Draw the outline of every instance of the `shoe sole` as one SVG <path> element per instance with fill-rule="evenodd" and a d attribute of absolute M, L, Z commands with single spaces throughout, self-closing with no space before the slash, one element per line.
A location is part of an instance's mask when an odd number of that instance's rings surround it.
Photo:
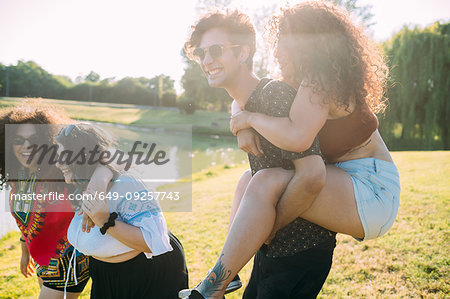
<path fill-rule="evenodd" d="M 178 297 L 181 298 L 187 298 L 191 293 L 191 289 L 182 289 L 184 290 L 180 290 L 178 294 Z"/>
<path fill-rule="evenodd" d="M 234 281 L 230 282 L 225 291 L 225 294 L 227 294 L 235 291 L 242 287 L 242 282 L 239 280 Z"/>
<path fill-rule="evenodd" d="M 235 291 L 241 288 L 242 286 L 242 282 L 239 280 L 235 281 L 230 282 L 226 289 L 224 294 L 227 294 Z M 192 290 L 190 289 L 184 289 L 179 291 L 178 296 L 180 298 L 186 298 L 189 296 L 190 296 Z"/>

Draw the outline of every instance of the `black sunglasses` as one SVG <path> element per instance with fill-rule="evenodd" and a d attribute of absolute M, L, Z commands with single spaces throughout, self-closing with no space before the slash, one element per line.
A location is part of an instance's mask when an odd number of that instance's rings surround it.
<path fill-rule="evenodd" d="M 227 48 L 231 48 L 240 47 L 240 45 L 234 45 L 226 46 L 218 44 L 216 44 L 208 47 L 202 48 L 198 48 L 194 49 L 193 54 L 196 59 L 199 62 L 203 61 L 208 52 L 212 59 L 216 59 L 221 57 L 223 54 L 223 50 Z"/>
<path fill-rule="evenodd" d="M 29 143 L 30 144 L 36 144 L 39 142 L 39 138 L 37 135 L 33 135 L 27 138 L 20 136 L 16 136 L 13 141 L 13 144 L 16 145 L 23 145 L 27 140 Z"/>

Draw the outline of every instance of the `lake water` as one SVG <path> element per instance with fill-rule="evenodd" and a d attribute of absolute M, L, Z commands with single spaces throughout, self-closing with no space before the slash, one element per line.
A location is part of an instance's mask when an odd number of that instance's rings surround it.
<path fill-rule="evenodd" d="M 248 163 L 247 154 L 240 150 L 237 145 L 236 139 L 235 137 L 221 136 L 193 136 L 192 150 L 193 154 L 192 163 L 192 170 L 194 173 L 215 165 L 226 164 L 230 165 L 237 163 Z"/>
<path fill-rule="evenodd" d="M 201 135 L 192 135 L 190 127 L 177 125 L 169 126 L 164 128 L 148 126 L 143 127 L 96 123 L 109 130 L 116 137 L 131 140 L 149 140 L 156 143 L 161 146 L 166 146 L 176 151 L 179 159 L 183 159 L 185 152 L 191 153 L 191 165 L 189 172 L 194 173 L 215 165 L 225 164 L 244 163 L 248 162 L 247 154 L 242 151 L 238 148 L 237 142 L 235 136 Z M 186 169 L 182 169 L 181 172 L 186 172 Z"/>

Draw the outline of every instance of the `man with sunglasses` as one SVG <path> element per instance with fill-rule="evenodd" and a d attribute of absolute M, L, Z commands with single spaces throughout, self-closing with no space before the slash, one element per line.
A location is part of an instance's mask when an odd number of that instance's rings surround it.
<path fill-rule="evenodd" d="M 197 22 L 185 46 L 186 53 L 200 64 L 210 86 L 224 88 L 234 100 L 232 113 L 240 109 L 267 114 L 273 116 L 285 117 L 289 115 L 290 107 L 297 91 L 282 82 L 268 79 L 259 79 L 253 72 L 253 56 L 255 52 L 255 31 L 248 16 L 238 11 L 207 13 Z M 243 298 L 313 298 L 317 296 L 330 270 L 336 234 L 299 217 L 278 232 L 270 244 L 261 246 L 256 255 L 250 280 Z M 246 197 L 240 205 L 241 196 L 249 191 L 247 187 L 250 181 L 261 169 L 278 167 L 293 169 L 292 160 L 299 159 L 303 162 L 305 188 L 314 182 L 314 174 L 310 172 L 308 157 L 319 154 L 318 144 L 314 143 L 312 147 L 303 153 L 294 153 L 285 151 L 275 146 L 252 129 L 238 131 L 237 135 L 240 148 L 249 153 L 251 172 L 244 173 L 239 182 L 236 191 L 230 218 L 230 228 L 224 248 L 217 263 L 204 280 L 191 292 L 180 292 L 180 297 L 185 296 L 192 298 L 220 298 L 228 284 L 243 265 L 242 263 L 247 257 L 240 257 L 236 249 L 241 244 L 234 244 L 241 241 L 233 239 L 238 235 L 250 249 L 261 241 L 256 241 L 251 227 L 243 226 L 242 216 L 246 217 L 251 214 L 258 213 L 258 207 L 251 208 L 259 200 L 246 202 Z M 265 225 L 262 218 L 258 225 Z M 234 218 L 239 207 L 239 213 Z"/>

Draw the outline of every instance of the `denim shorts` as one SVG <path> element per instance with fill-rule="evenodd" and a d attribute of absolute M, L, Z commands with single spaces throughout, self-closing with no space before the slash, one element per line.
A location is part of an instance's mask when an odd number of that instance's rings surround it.
<path fill-rule="evenodd" d="M 351 160 L 334 164 L 335 166 L 340 168 L 349 174 L 353 183 L 356 202 L 359 215 L 361 220 L 365 235 L 364 240 L 373 239 L 383 235 L 391 228 L 395 220 L 398 211 L 400 198 L 400 183 L 398 170 L 393 163 L 378 159 L 372 158 L 363 158 L 361 159 Z"/>

